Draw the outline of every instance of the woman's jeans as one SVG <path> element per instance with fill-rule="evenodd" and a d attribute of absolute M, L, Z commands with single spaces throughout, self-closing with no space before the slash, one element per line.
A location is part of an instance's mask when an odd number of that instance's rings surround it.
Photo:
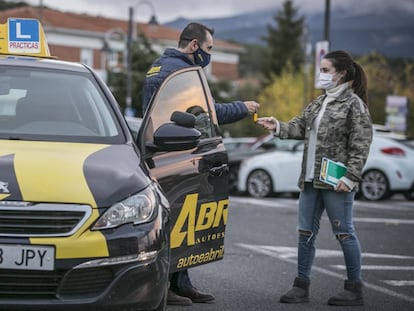
<path fill-rule="evenodd" d="M 356 235 L 352 221 L 352 210 L 355 192 L 337 192 L 333 190 L 323 189 L 314 189 L 312 183 L 306 181 L 304 189 L 300 194 L 299 202 L 298 225 L 299 234 L 298 249 L 298 277 L 310 279 L 311 270 L 315 254 L 315 240 L 320 227 L 320 221 L 323 211 L 326 210 L 333 232 L 336 236 L 342 248 L 346 265 L 348 280 L 352 281 L 361 280 L 361 253 L 359 241 Z"/>

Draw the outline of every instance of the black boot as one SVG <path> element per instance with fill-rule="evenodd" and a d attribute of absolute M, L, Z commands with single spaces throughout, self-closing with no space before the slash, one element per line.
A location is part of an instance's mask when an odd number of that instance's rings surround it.
<path fill-rule="evenodd" d="M 363 295 L 362 291 L 363 283 L 360 281 L 351 281 L 345 280 L 344 285 L 344 290 L 338 294 L 332 297 L 328 301 L 328 305 L 345 306 L 359 306 L 364 304 L 363 299 Z"/>
<path fill-rule="evenodd" d="M 300 303 L 309 302 L 309 292 L 310 280 L 308 279 L 296 277 L 294 281 L 293 287 L 285 294 L 280 297 L 280 302 L 287 303 Z"/>
<path fill-rule="evenodd" d="M 205 293 L 200 291 L 194 287 L 188 287 L 190 288 L 180 289 L 176 290 L 176 293 L 179 295 L 189 299 L 194 303 L 213 303 L 215 299 L 211 294 Z"/>
<path fill-rule="evenodd" d="M 184 297 L 176 294 L 175 292 L 170 289 L 168 289 L 167 304 L 168 305 L 175 305 L 188 306 L 192 304 L 192 302 L 190 298 Z"/>

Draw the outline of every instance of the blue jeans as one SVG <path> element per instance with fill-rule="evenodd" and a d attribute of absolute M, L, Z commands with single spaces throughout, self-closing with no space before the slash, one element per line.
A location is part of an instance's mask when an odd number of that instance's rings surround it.
<path fill-rule="evenodd" d="M 356 235 L 352 220 L 352 210 L 355 192 L 337 192 L 333 190 L 323 189 L 314 189 L 312 183 L 306 181 L 304 189 L 300 194 L 299 202 L 298 223 L 299 236 L 298 247 L 298 277 L 309 279 L 315 254 L 315 242 L 320 226 L 320 221 L 323 211 L 326 210 L 328 216 L 331 224 L 332 230 L 339 242 L 343 251 L 347 273 L 348 280 L 352 281 L 361 280 L 361 251 L 359 241 Z"/>
<path fill-rule="evenodd" d="M 170 276 L 170 287 L 173 291 L 177 291 L 182 290 L 193 288 L 193 286 L 189 277 L 188 273 L 188 269 L 184 269 L 186 270 L 182 270 L 172 273 Z"/>

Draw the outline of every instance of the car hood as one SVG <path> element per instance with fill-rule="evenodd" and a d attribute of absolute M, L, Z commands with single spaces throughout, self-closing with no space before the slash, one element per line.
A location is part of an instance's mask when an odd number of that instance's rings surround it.
<path fill-rule="evenodd" d="M 102 207 L 109 206 L 146 187 L 151 182 L 141 169 L 139 156 L 131 145 L 112 145 L 77 143 L 44 142 L 32 141 L 0 141 L 0 200 L 13 201 L 47 202 L 64 203 L 87 204 L 93 207 Z"/>

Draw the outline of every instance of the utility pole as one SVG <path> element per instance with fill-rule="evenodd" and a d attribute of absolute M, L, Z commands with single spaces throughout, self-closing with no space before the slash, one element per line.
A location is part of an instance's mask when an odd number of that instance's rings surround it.
<path fill-rule="evenodd" d="M 127 116 L 130 112 L 131 114 L 132 102 L 132 53 L 131 48 L 132 42 L 133 22 L 134 8 L 131 6 L 129 9 L 128 31 L 127 36 L 127 59 L 126 64 L 127 68 L 127 87 L 126 102 L 125 113 Z"/>
<path fill-rule="evenodd" d="M 139 2 L 134 6 L 130 6 L 129 9 L 128 30 L 127 37 L 127 55 L 126 59 L 127 81 L 126 85 L 127 89 L 126 99 L 125 116 L 134 116 L 135 113 L 132 107 L 132 44 L 135 39 L 135 34 L 134 13 L 134 7 L 137 7 L 142 4 L 145 4 L 149 6 L 152 12 L 151 18 L 149 24 L 153 25 L 157 25 L 159 24 L 156 18 L 155 13 L 155 9 L 151 2 L 143 0 Z"/>
<path fill-rule="evenodd" d="M 324 27 L 324 40 L 328 41 L 329 43 L 330 39 L 330 0 L 325 0 L 325 10 Z"/>

